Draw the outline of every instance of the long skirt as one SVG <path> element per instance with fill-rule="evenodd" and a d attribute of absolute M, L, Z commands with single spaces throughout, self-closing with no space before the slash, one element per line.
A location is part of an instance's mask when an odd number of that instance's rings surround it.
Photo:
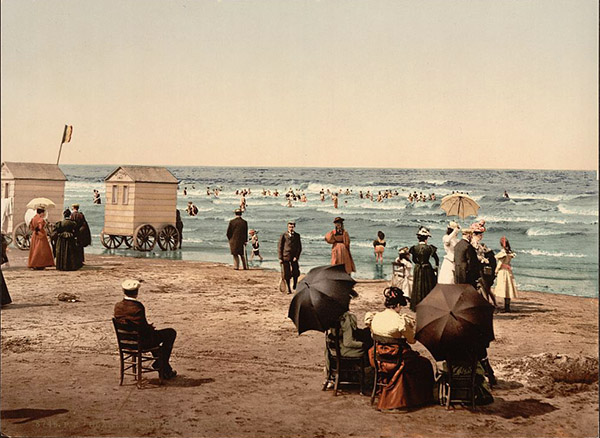
<path fill-rule="evenodd" d="M 82 267 L 83 261 L 81 257 L 80 251 L 74 237 L 71 233 L 61 233 L 62 235 L 58 237 L 56 245 L 56 269 L 63 271 L 72 271 L 77 270 Z"/>
<path fill-rule="evenodd" d="M 378 373 L 382 373 L 386 384 L 383 388 L 379 397 L 378 409 L 410 408 L 427 404 L 433 402 L 434 374 L 431 362 L 414 351 L 406 344 L 400 345 L 378 344 L 377 356 L 384 356 L 393 357 L 402 351 L 402 359 L 399 366 L 386 362 L 379 362 L 375 364 L 374 360 L 373 347 L 369 351 L 370 362 L 373 367 L 377 366 Z"/>
<path fill-rule="evenodd" d="M 0 269 L 1 287 L 1 305 L 3 305 L 8 304 L 12 302 L 12 300 L 9 293 L 2 271 Z"/>
<path fill-rule="evenodd" d="M 442 263 L 438 277 L 437 282 L 441 284 L 455 284 L 454 277 L 454 273 L 455 267 L 454 262 L 444 258 Z"/>
<path fill-rule="evenodd" d="M 411 310 L 416 311 L 416 305 L 420 303 L 437 284 L 437 279 L 434 271 L 431 265 L 429 263 L 425 264 L 415 264 L 413 272 L 413 285 L 410 306 Z"/>
<path fill-rule="evenodd" d="M 496 286 L 493 291 L 495 296 L 501 298 L 517 298 L 517 288 L 515 280 L 511 270 L 505 269 L 500 269 L 497 276 L 496 282 Z"/>
<path fill-rule="evenodd" d="M 28 268 L 42 268 L 54 266 L 54 262 L 52 250 L 45 232 L 34 232 L 31 237 L 28 264 Z"/>

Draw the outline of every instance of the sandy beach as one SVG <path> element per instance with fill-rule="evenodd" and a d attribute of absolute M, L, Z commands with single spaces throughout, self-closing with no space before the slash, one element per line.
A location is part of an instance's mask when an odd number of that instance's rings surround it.
<path fill-rule="evenodd" d="M 512 304 L 513 312 L 495 314 L 496 341 L 490 345 L 489 356 L 499 381 L 493 392 L 495 403 L 472 410 L 460 407 L 448 411 L 437 404 L 409 412 L 378 412 L 355 387 L 346 387 L 337 398 L 329 391 L 322 391 L 324 356 L 324 334 L 311 331 L 298 336 L 294 324 L 286 317 L 291 296 L 278 292 L 279 273 L 265 270 L 235 271 L 230 266 L 212 263 L 86 255 L 86 266 L 77 272 L 33 271 L 26 268 L 26 252 L 9 250 L 10 266 L 3 269 L 13 302 L 1 311 L 2 335 L 2 432 L 9 436 L 68 437 L 72 436 L 167 437 L 387 437 L 410 436 L 437 437 L 544 437 L 598 437 L 598 299 L 526 291 Z M 174 327 L 178 333 L 171 363 L 180 375 L 160 387 L 155 373 L 144 389 L 137 389 L 130 377 L 119 387 L 118 351 L 111 321 L 114 304 L 122 298 L 120 283 L 125 278 L 144 279 L 139 298 L 145 305 L 149 321 L 159 328 Z M 360 296 L 350 304 L 361 325 L 366 311 L 381 310 L 384 281 L 359 281 L 355 287 Z M 62 302 L 56 298 L 63 291 L 77 294 L 79 302 Z M 430 358 L 424 347 L 417 343 L 416 350 Z"/>

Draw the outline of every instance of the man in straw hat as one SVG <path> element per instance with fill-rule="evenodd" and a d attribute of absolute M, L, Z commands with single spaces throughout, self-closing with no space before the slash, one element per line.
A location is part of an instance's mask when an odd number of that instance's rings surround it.
<path fill-rule="evenodd" d="M 230 221 L 227 230 L 226 235 L 229 241 L 230 249 L 234 262 L 234 269 L 239 270 L 239 261 L 241 260 L 243 269 L 247 271 L 248 267 L 246 256 L 246 248 L 248 233 L 248 224 L 242 217 L 242 210 L 238 208 L 235 211 L 235 218 Z"/>
<path fill-rule="evenodd" d="M 298 260 L 302 251 L 302 247 L 300 235 L 295 232 L 296 221 L 289 220 L 287 224 L 287 231 L 283 233 L 280 237 L 278 245 L 278 256 L 279 262 L 283 269 L 283 276 L 286 282 L 288 295 L 292 293 L 292 289 L 295 291 L 300 273 Z M 290 285 L 290 281 L 293 277 L 293 289 Z"/>
<path fill-rule="evenodd" d="M 171 328 L 157 330 L 153 325 L 148 323 L 146 319 L 145 308 L 141 302 L 137 300 L 140 284 L 138 280 L 128 279 L 122 282 L 122 287 L 124 295 L 123 300 L 117 303 L 114 308 L 114 317 L 120 323 L 133 325 L 140 331 L 141 335 L 142 348 L 160 346 L 159 352 L 160 358 L 153 363 L 152 367 L 160 372 L 162 378 L 167 379 L 172 379 L 177 375 L 177 371 L 173 370 L 169 362 L 172 349 L 177 334 L 175 330 Z"/>

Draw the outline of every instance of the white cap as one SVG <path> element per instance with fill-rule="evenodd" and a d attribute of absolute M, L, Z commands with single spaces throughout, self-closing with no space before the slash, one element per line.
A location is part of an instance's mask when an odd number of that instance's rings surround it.
<path fill-rule="evenodd" d="M 136 291 L 138 290 L 140 286 L 140 282 L 137 280 L 129 279 L 122 281 L 122 287 L 124 291 Z"/>

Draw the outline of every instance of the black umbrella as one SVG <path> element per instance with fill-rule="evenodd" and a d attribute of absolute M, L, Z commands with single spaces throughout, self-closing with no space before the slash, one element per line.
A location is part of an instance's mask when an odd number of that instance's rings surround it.
<path fill-rule="evenodd" d="M 325 266 L 314 268 L 300 281 L 295 295 L 290 304 L 288 316 L 296 325 L 299 334 L 309 330 L 325 331 L 333 325 L 343 313 L 349 310 L 349 304 L 355 280 L 345 271 L 344 264 L 329 266 Z"/>
<path fill-rule="evenodd" d="M 431 353 L 436 360 L 453 359 L 466 359 L 486 347 L 494 339 L 493 326 L 493 317 L 494 307 L 475 290 L 471 285 L 463 284 L 438 284 L 416 307 L 416 316 L 417 320 L 416 337 Z"/>

